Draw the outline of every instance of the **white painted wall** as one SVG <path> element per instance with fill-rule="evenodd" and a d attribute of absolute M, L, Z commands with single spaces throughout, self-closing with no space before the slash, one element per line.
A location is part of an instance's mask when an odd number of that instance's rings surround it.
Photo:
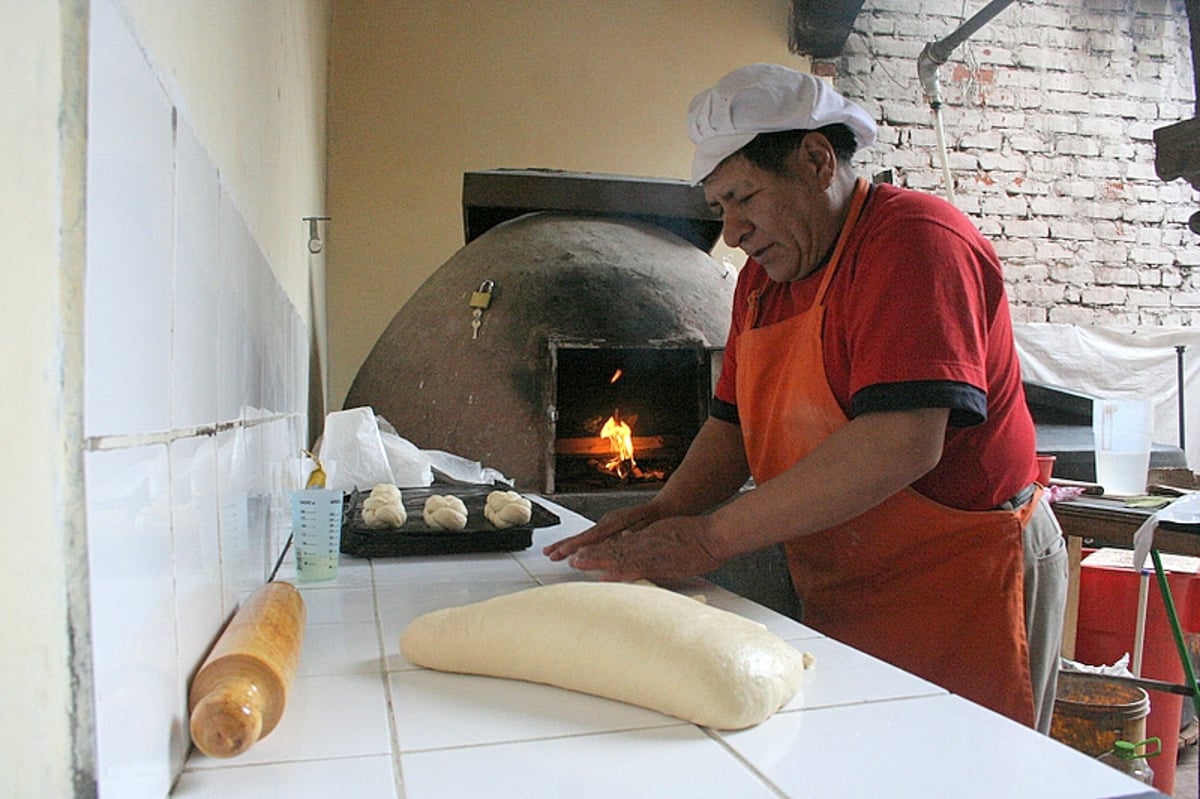
<path fill-rule="evenodd" d="M 0 702 L 5 720 L 0 726 L 0 795 L 16 797 L 73 796 L 75 771 L 90 772 L 90 680 L 72 684 L 72 643 L 87 643 L 86 574 L 83 568 L 78 385 L 81 354 L 78 283 L 83 271 L 83 48 L 86 33 L 79 2 L 26 3 L 21 0 L 0 0 L 0 70 L 5 76 L 5 102 L 0 105 L 0 141 L 5 142 L 0 199 L 0 267 L 7 300 L 0 321 L 0 408 L 0 445 L 6 453 L 6 478 L 0 481 L 0 501 L 6 513 L 0 536 L 8 567 L 0 586 L 0 604 L 4 609 L 4 654 L 0 659 Z M 73 615 L 70 600 L 82 600 Z"/>
<path fill-rule="evenodd" d="M 0 241 L 9 301 L 0 353 L 5 369 L 0 435 L 11 464 L 0 495 L 11 515 L 2 532 L 12 567 L 0 590 L 6 609 L 6 656 L 0 660 L 0 753 L 3 796 L 166 796 L 188 748 L 185 694 L 190 677 L 240 598 L 265 580 L 285 542 L 283 504 L 300 448 L 308 443 L 309 358 L 321 312 L 323 259 L 310 256 L 305 215 L 323 215 L 326 2 L 170 3 L 106 0 L 35 3 L 2 0 L 7 24 L 0 36 L 0 60 L 9 76 L 0 124 L 7 150 Z"/>

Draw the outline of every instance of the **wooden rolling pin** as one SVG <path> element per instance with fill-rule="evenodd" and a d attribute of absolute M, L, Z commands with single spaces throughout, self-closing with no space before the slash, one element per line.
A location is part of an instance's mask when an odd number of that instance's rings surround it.
<path fill-rule="evenodd" d="M 306 614 L 301 594 L 293 585 L 283 582 L 270 582 L 257 590 L 237 612 L 207 658 L 193 681 L 189 695 L 190 729 L 192 740 L 200 751 L 211 757 L 226 758 L 240 754 L 275 728 L 282 715 L 301 650 Z"/>

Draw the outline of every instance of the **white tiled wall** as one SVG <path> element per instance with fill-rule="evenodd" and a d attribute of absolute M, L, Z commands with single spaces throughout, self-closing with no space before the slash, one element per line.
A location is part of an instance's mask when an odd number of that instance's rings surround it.
<path fill-rule="evenodd" d="M 210 159 L 164 89 L 111 0 L 95 0 L 91 14 L 85 357 L 86 508 L 97 719 L 98 773 L 102 797 L 167 796 L 188 747 L 186 692 L 188 683 L 239 598 L 266 580 L 287 541 L 286 495 L 305 440 L 309 337 L 302 319 L 276 279 Z"/>

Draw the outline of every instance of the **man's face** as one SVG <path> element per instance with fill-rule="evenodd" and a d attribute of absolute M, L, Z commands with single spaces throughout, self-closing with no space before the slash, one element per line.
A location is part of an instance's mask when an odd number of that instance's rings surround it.
<path fill-rule="evenodd" d="M 806 162 L 802 147 L 788 159 L 788 175 L 777 175 L 758 168 L 738 153 L 722 162 L 703 182 L 705 199 L 723 218 L 723 239 L 728 246 L 739 248 L 762 265 L 770 278 L 778 282 L 788 282 L 807 276 L 819 266 L 833 244 L 839 229 L 838 221 L 830 206 L 819 172 Z"/>

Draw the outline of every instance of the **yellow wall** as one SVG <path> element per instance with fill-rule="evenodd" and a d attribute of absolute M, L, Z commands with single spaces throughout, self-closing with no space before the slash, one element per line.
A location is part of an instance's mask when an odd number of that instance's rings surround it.
<path fill-rule="evenodd" d="M 461 187 L 464 171 L 497 168 L 543 168 L 680 178 L 689 175 L 691 148 L 684 126 L 689 98 L 732 68 L 755 61 L 773 61 L 807 69 L 809 60 L 787 52 L 789 0 L 529 0 L 423 1 L 382 3 L 335 0 L 330 51 L 328 194 L 331 223 L 328 255 L 332 406 L 339 408 L 358 368 L 396 311 L 429 275 L 463 245 Z M 463 308 L 463 324 L 470 324 L 469 308 Z"/>

